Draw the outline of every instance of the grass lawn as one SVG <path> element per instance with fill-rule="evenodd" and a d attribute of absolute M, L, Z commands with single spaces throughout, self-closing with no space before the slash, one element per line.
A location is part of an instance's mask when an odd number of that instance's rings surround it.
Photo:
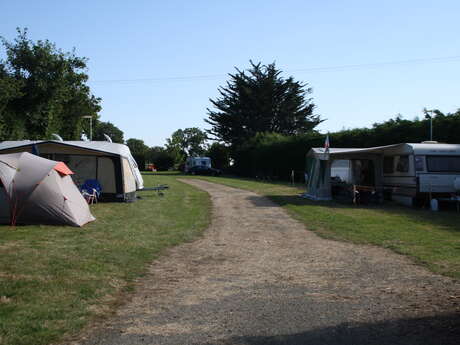
<path fill-rule="evenodd" d="M 134 286 L 133 280 L 144 273 L 148 264 L 166 248 L 195 238 L 200 235 L 209 223 L 210 200 L 207 194 L 177 181 L 173 176 L 144 176 L 146 187 L 166 182 L 171 187 L 162 198 L 154 192 L 140 192 L 141 199 L 134 203 L 102 203 L 90 207 L 97 220 L 81 228 L 61 226 L 19 226 L 15 228 L 0 225 L 0 344 L 37 345 L 59 341 L 76 333 L 91 320 L 110 313 L 122 297 L 122 293 L 130 290 Z"/>
<path fill-rule="evenodd" d="M 460 213 L 448 211 L 436 212 L 400 206 L 390 203 L 384 205 L 362 206 L 332 202 L 315 202 L 300 198 L 298 194 L 305 191 L 303 186 L 293 187 L 285 183 L 266 183 L 248 179 L 220 177 L 198 177 L 206 180 L 256 192 L 269 198 L 285 208 L 291 215 L 305 224 L 307 228 L 326 238 L 378 245 L 388 248 L 411 257 L 417 262 L 424 265 L 435 272 L 460 279 Z"/>

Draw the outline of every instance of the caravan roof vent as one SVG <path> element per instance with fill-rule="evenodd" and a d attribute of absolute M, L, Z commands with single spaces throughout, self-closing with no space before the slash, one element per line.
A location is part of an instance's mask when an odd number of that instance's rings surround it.
<path fill-rule="evenodd" d="M 438 144 L 438 141 L 422 141 L 422 144 Z"/>

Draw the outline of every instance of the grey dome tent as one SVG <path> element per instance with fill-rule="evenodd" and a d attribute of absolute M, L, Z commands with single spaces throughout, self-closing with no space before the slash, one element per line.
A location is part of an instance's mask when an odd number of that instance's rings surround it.
<path fill-rule="evenodd" d="M 72 171 L 63 163 L 42 158 L 26 152 L 0 155 L 0 224 L 63 224 L 75 226 L 81 226 L 96 219 L 91 215 L 88 205 L 71 178 Z"/>

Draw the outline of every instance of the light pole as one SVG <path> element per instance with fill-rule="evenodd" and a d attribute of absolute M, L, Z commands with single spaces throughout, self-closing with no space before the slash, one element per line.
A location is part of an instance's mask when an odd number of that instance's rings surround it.
<path fill-rule="evenodd" d="M 85 115 L 87 116 L 82 116 L 82 118 L 89 119 L 90 119 L 90 141 L 92 141 L 92 116 L 90 115 Z"/>
<path fill-rule="evenodd" d="M 435 111 L 431 110 L 428 110 L 427 113 L 431 113 L 430 117 L 429 115 L 430 121 L 430 141 L 433 141 L 433 112 Z"/>

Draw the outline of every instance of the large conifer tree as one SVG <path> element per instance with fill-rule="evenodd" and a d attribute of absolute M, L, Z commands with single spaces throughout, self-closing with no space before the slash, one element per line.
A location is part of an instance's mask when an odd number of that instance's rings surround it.
<path fill-rule="evenodd" d="M 306 84 L 295 81 L 292 76 L 286 79 L 281 76 L 282 71 L 276 68 L 275 63 L 267 65 L 255 64 L 250 60 L 251 66 L 246 72 L 237 69 L 237 74 L 230 74 L 230 79 L 225 87 L 219 87 L 220 96 L 214 100 L 210 99 L 214 109 L 208 109 L 208 118 L 204 120 L 213 127 L 207 132 L 217 139 L 237 147 L 256 134 L 262 132 L 272 132 L 287 135 L 298 134 L 308 132 L 321 122 L 318 116 L 313 114 L 314 104 L 309 96 L 312 91 Z"/>

